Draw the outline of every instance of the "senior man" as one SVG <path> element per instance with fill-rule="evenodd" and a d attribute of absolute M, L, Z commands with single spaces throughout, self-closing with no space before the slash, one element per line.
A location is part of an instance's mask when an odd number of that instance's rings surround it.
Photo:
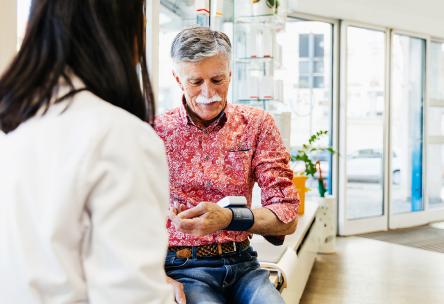
<path fill-rule="evenodd" d="M 229 39 L 224 33 L 200 27 L 182 30 L 175 38 L 171 48 L 171 55 L 174 65 L 173 74 L 183 93 L 182 105 L 158 117 L 155 124 L 157 133 L 165 141 L 170 173 L 170 217 L 168 222 L 169 240 L 169 249 L 165 264 L 166 272 L 177 288 L 179 302 L 182 287 L 188 303 L 283 303 L 281 296 L 268 279 L 268 272 L 260 268 L 256 258 L 257 254 L 249 245 L 249 235 L 256 234 L 268 236 L 281 236 L 294 233 L 297 222 L 298 195 L 292 184 L 292 171 L 288 168 L 289 155 L 284 147 L 278 130 L 270 114 L 252 107 L 227 103 L 227 97 L 231 74 L 230 66 L 231 46 Z M 249 208 L 223 208 L 215 203 L 227 196 L 245 196 Z M 256 181 L 262 190 L 262 207 L 251 209 L 252 189 Z"/>

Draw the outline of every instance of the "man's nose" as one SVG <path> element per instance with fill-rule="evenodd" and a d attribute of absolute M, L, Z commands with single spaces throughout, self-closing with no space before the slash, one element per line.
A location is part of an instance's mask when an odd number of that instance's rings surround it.
<path fill-rule="evenodd" d="M 209 98 L 215 95 L 215 90 L 212 84 L 208 82 L 204 82 L 201 87 L 201 95 L 205 97 Z"/>

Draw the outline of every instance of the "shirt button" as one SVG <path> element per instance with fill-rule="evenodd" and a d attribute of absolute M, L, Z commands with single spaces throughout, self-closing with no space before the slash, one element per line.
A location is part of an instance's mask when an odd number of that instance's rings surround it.
<path fill-rule="evenodd" d="M 209 188 L 212 186 L 212 183 L 208 181 L 208 182 L 205 183 L 206 187 Z"/>
<path fill-rule="evenodd" d="M 207 154 L 207 157 L 206 155 L 204 159 L 207 161 L 209 160 L 209 156 Z"/>

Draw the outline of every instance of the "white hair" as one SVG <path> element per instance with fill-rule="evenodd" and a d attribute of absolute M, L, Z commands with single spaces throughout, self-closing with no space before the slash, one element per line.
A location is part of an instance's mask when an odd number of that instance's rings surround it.
<path fill-rule="evenodd" d="M 231 44 L 229 38 L 225 33 L 211 30 L 207 27 L 192 27 L 183 30 L 176 36 L 172 44 L 170 54 L 174 63 L 187 62 L 197 62 L 206 58 L 207 58 L 222 54 L 230 61 L 231 53 Z"/>

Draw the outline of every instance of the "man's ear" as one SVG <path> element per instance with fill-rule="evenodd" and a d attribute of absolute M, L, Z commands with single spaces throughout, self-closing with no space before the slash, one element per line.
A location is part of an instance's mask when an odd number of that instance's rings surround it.
<path fill-rule="evenodd" d="M 177 72 L 176 72 L 173 68 L 172 73 L 176 81 L 180 87 L 183 92 L 184 90 L 184 89 L 180 78 Z"/>

